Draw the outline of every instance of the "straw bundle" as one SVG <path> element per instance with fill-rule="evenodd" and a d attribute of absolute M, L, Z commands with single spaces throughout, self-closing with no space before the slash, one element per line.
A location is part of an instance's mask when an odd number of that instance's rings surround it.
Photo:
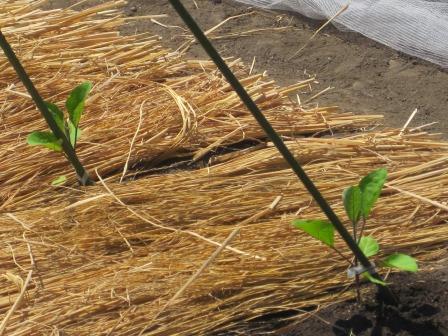
<path fill-rule="evenodd" d="M 81 127 L 84 131 L 77 150 L 81 160 L 87 168 L 98 168 L 102 174 L 120 173 L 128 158 L 131 140 L 135 137 L 128 165 L 131 169 L 134 164 L 143 161 L 147 167 L 176 156 L 195 156 L 199 158 L 214 148 L 254 138 L 264 138 L 263 134 L 249 113 L 241 104 L 236 95 L 209 61 L 184 61 L 160 47 L 157 38 L 145 34 L 134 36 L 119 36 L 118 27 L 125 22 L 117 9 L 123 2 L 119 1 L 100 5 L 80 13 L 69 10 L 44 11 L 15 8 L 14 3 L 0 11 L 0 24 L 44 98 L 62 107 L 70 89 L 86 79 L 96 84 L 88 103 L 86 115 L 81 121 Z M 0 136 L 0 156 L 2 163 L 0 200 L 12 206 L 14 197 L 25 192 L 16 190 L 25 183 L 28 190 L 44 191 L 52 180 L 63 173 L 73 178 L 72 169 L 60 154 L 27 146 L 25 137 L 31 132 L 48 128 L 4 57 L 0 59 L 2 87 L 0 98 L 2 105 L 1 121 L 3 130 Z M 288 99 L 288 94 L 309 86 L 312 79 L 287 88 L 280 88 L 262 75 L 248 75 L 241 63 L 235 59 L 233 68 L 278 131 L 285 135 L 306 134 L 333 129 L 356 129 L 380 118 L 377 116 L 356 116 L 340 113 L 334 108 L 318 108 L 303 110 Z"/>
<path fill-rule="evenodd" d="M 353 293 L 344 290 L 349 283 L 344 274 L 346 265 L 329 251 L 291 228 L 292 218 L 322 218 L 319 210 L 270 144 L 215 157 L 206 168 L 150 176 L 118 184 L 115 174 L 123 169 L 137 125 L 141 124 L 130 158 L 130 166 L 142 160 L 154 164 L 168 158 L 183 156 L 199 159 L 211 149 L 250 138 L 265 138 L 232 92 L 209 62 L 184 61 L 160 47 L 155 39 L 146 35 L 121 37 L 115 31 L 122 22 L 113 4 L 105 4 L 93 10 L 77 13 L 69 10 L 44 12 L 34 9 L 41 2 L 17 1 L 0 6 L 0 21 L 45 96 L 61 105 L 70 88 L 87 78 L 96 84 L 82 127 L 86 131 L 78 153 L 89 168 L 97 168 L 100 176 L 113 176 L 87 189 L 45 187 L 54 176 L 70 170 L 60 156 L 25 146 L 24 135 L 33 130 L 45 127 L 3 58 L 2 79 L 7 88 L 0 91 L 4 103 L 1 116 L 4 130 L 0 136 L 1 176 L 3 205 L 0 217 L 0 266 L 0 312 L 2 319 L 0 330 L 12 335 L 41 335 L 56 334 L 79 335 L 178 335 L 245 334 L 264 334 L 282 324 L 266 325 L 256 320 L 277 312 L 294 311 L 299 319 L 309 316 L 302 311 L 350 297 Z M 379 118 L 339 113 L 335 108 L 303 109 L 288 101 L 287 94 L 308 83 L 282 89 L 262 76 L 249 76 L 244 81 L 275 127 L 290 139 L 288 145 L 342 218 L 341 190 L 376 167 L 385 166 L 390 171 L 388 185 L 368 223 L 367 232 L 378 238 L 385 253 L 400 251 L 411 253 L 423 261 L 438 258 L 446 249 L 447 221 L 448 144 L 423 133 L 400 134 L 396 131 L 365 132 L 337 137 L 301 138 L 294 136 L 329 130 L 353 130 Z M 8 11 L 21 18 L 22 29 L 7 15 Z M 208 268 L 191 281 L 192 277 L 208 259 Z M 242 77 L 245 69 L 238 61 L 232 66 Z M 219 246 L 223 251 L 214 259 L 209 259 Z M 55 53 L 54 45 L 64 46 Z M 349 252 L 338 242 L 346 256 Z M 102 10 L 100 18 L 92 15 Z M 279 203 L 268 208 L 275 199 Z"/>

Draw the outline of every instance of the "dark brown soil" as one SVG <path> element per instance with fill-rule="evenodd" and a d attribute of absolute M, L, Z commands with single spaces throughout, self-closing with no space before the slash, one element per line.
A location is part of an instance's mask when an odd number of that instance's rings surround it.
<path fill-rule="evenodd" d="M 364 336 L 448 336 L 448 271 L 446 267 L 432 272 L 422 272 L 414 275 L 398 274 L 392 277 L 392 290 L 399 300 L 399 305 L 395 307 L 391 306 L 380 306 L 370 298 L 368 302 L 360 306 L 354 302 L 346 302 L 332 306 L 316 314 L 297 326 L 284 328 L 276 335 L 289 336 L 309 336 L 313 335 L 326 336 L 347 336 L 351 335 Z"/>

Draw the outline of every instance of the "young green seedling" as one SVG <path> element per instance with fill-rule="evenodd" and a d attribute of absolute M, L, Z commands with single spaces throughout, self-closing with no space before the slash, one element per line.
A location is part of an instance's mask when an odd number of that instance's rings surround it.
<path fill-rule="evenodd" d="M 81 117 L 84 111 L 85 103 L 87 97 L 92 88 L 92 84 L 89 82 L 84 82 L 72 90 L 66 101 L 66 108 L 68 117 L 64 117 L 64 112 L 56 105 L 52 103 L 46 102 L 45 103 L 55 122 L 69 140 L 74 149 L 76 150 L 76 144 L 82 133 L 79 124 Z M 57 152 L 62 152 L 62 139 L 57 138 L 53 132 L 49 131 L 35 131 L 28 135 L 27 139 L 27 143 L 32 146 L 41 146 Z M 52 182 L 52 185 L 60 185 L 66 182 L 66 176 L 60 176 Z"/>
<path fill-rule="evenodd" d="M 361 179 L 358 185 L 350 187 L 344 190 L 342 197 L 345 210 L 348 217 L 352 225 L 353 233 L 353 237 L 361 250 L 368 258 L 377 255 L 380 249 L 378 242 L 371 236 L 363 236 L 366 221 L 380 195 L 382 189 L 387 177 L 387 170 L 383 168 L 374 171 Z M 298 219 L 293 221 L 294 227 L 303 231 L 331 248 L 347 261 L 350 267 L 348 272 L 349 276 L 355 276 L 358 302 L 360 301 L 359 282 L 359 276 L 360 274 L 373 283 L 385 286 L 386 283 L 374 278 L 358 264 L 356 258 L 352 261 L 343 255 L 334 245 L 334 226 L 327 220 L 302 220 Z M 415 259 L 407 255 L 399 253 L 395 253 L 382 260 L 380 266 L 395 268 L 403 271 L 414 272 L 418 271 L 418 266 Z"/>

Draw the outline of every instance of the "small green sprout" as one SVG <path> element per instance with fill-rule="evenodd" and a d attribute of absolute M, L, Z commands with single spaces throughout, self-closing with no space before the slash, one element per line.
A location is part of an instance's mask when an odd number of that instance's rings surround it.
<path fill-rule="evenodd" d="M 84 111 L 85 103 L 87 97 L 92 88 L 92 84 L 89 82 L 84 82 L 72 90 L 65 104 L 68 115 L 68 119 L 64 117 L 64 112 L 56 105 L 52 103 L 46 102 L 45 103 L 55 122 L 70 142 L 74 150 L 76 150 L 76 144 L 82 133 L 81 129 L 79 127 L 79 122 Z M 52 131 L 35 131 L 28 135 L 27 139 L 27 143 L 32 146 L 41 146 L 56 152 L 62 152 L 62 139 L 59 139 Z M 51 185 L 58 186 L 64 184 L 67 179 L 65 176 L 61 176 L 52 181 Z"/>
<path fill-rule="evenodd" d="M 372 172 L 360 180 L 358 185 L 350 187 L 344 190 L 342 197 L 345 211 L 352 225 L 354 239 L 367 258 L 372 257 L 379 253 L 380 247 L 377 241 L 371 236 L 363 236 L 363 233 L 366 221 L 380 195 L 387 178 L 387 170 L 382 168 Z M 349 262 L 351 268 L 359 267 L 357 260 L 351 261 L 342 254 L 334 245 L 334 226 L 327 220 L 303 220 L 297 219 L 292 222 L 294 227 L 303 231 L 332 249 Z M 395 268 L 402 271 L 414 272 L 418 272 L 418 265 L 415 259 L 405 254 L 395 253 L 385 258 L 379 265 L 386 267 Z M 387 286 L 384 282 L 374 278 L 366 271 L 361 275 L 373 283 Z M 358 299 L 360 301 L 359 286 L 359 275 L 356 273 L 356 280 Z"/>
<path fill-rule="evenodd" d="M 64 184 L 67 180 L 67 178 L 64 174 L 63 176 L 60 176 L 52 181 L 51 184 L 51 185 L 55 186 L 59 186 Z"/>
<path fill-rule="evenodd" d="M 70 141 L 74 149 L 76 149 L 76 143 L 81 135 L 81 131 L 79 127 L 79 123 L 83 112 L 84 111 L 85 101 L 92 87 L 91 82 L 84 82 L 75 88 L 70 94 L 66 101 L 66 107 L 68 115 L 68 118 L 64 118 L 64 114 L 57 105 L 47 102 L 45 103 L 53 118 L 56 123 Z M 27 143 L 32 146 L 41 146 L 57 152 L 62 152 L 62 139 L 59 139 L 51 132 L 34 131 L 27 138 Z"/>

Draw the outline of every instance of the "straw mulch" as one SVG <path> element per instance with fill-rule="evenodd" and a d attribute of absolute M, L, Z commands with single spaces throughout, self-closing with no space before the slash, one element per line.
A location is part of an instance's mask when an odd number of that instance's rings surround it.
<path fill-rule="evenodd" d="M 117 9 L 122 1 L 100 5 L 80 13 L 69 10 L 41 11 L 23 7 L 15 8 L 15 2 L 0 8 L 0 25 L 44 98 L 63 107 L 69 91 L 82 81 L 91 80 L 95 86 L 88 102 L 85 116 L 81 121 L 81 127 L 84 131 L 77 150 L 80 159 L 88 169 L 98 168 L 102 174 L 120 174 L 127 160 L 130 168 L 142 161 L 147 168 L 174 157 L 194 156 L 199 159 L 216 147 L 255 138 L 263 138 L 264 134 L 219 73 L 209 61 L 185 61 L 160 46 L 157 38 L 146 34 L 131 36 L 119 36 L 118 29 L 125 21 Z M 72 170 L 60 154 L 30 147 L 26 143 L 26 135 L 35 130 L 46 130 L 45 123 L 2 54 L 0 61 L 2 89 L 0 95 L 2 103 L 0 145 L 0 156 L 2 163 L 0 201 L 4 210 L 15 210 L 14 204 L 21 195 L 28 199 L 37 195 L 30 195 L 29 190 L 43 191 L 55 177 L 64 174 L 73 179 Z M 313 133 L 326 130 L 357 129 L 381 117 L 377 116 L 355 116 L 350 113 L 341 113 L 332 107 L 322 107 L 304 110 L 289 100 L 288 95 L 312 84 L 312 79 L 282 89 L 263 75 L 248 75 L 241 63 L 235 59 L 231 65 L 277 130 L 287 136 Z M 131 141 L 133 145 L 129 156 Z"/>
<path fill-rule="evenodd" d="M 351 292 L 340 293 L 348 281 L 344 274 L 346 265 L 320 245 L 291 229 L 290 221 L 295 217 L 320 218 L 320 212 L 272 148 L 265 148 L 207 169 L 147 178 L 125 184 L 107 183 L 91 188 L 84 195 L 62 194 L 68 200 L 59 206 L 1 215 L 2 238 L 6 245 L 0 256 L 0 262 L 10 272 L 25 278 L 31 256 L 35 263 L 33 281 L 28 288 L 28 297 L 22 310 L 12 318 L 8 327 L 19 335 L 49 333 L 51 328 L 74 335 L 99 334 L 114 330 L 116 335 L 135 335 L 148 323 L 152 335 L 205 334 L 221 331 L 244 331 L 248 322 L 263 314 L 290 309 L 297 310 L 349 297 Z M 424 135 L 400 137 L 394 132 L 361 135 L 342 139 L 305 139 L 289 145 L 300 156 L 310 174 L 341 216 L 343 212 L 340 197 L 343 187 L 357 181 L 359 176 L 376 167 L 387 166 L 390 171 L 389 184 L 368 224 L 368 231 L 379 239 L 384 252 L 404 251 L 415 255 L 422 261 L 442 254 L 448 232 L 446 211 L 423 200 L 395 191 L 394 186 L 444 205 L 447 200 L 447 144 L 434 142 Z M 213 252 L 216 247 L 212 242 L 221 242 L 242 222 L 240 234 L 230 246 L 236 250 L 227 250 L 187 289 L 186 293 L 164 310 L 164 305 Z M 15 283 L 3 281 L 1 310 L 9 308 L 17 289 Z M 284 196 L 274 212 L 264 211 L 277 196 Z M 252 221 L 244 221 L 258 214 Z"/>
<path fill-rule="evenodd" d="M 0 137 L 2 194 L 5 202 L 0 217 L 0 238 L 3 244 L 0 250 L 0 301 L 1 327 L 10 335 L 160 335 L 265 334 L 279 326 L 257 323 L 257 318 L 278 312 L 293 311 L 298 319 L 309 317 L 305 310 L 353 297 L 345 274 L 346 266 L 335 254 L 291 228 L 293 218 L 321 218 L 322 214 L 270 144 L 214 157 L 208 167 L 191 171 L 176 171 L 118 183 L 139 120 L 141 104 L 145 101 L 140 131 L 131 156 L 131 164 L 184 155 L 199 157 L 209 149 L 249 138 L 262 138 L 262 134 L 214 68 L 208 62 L 186 62 L 139 36 L 123 37 L 109 32 L 123 22 L 107 4 L 106 18 L 89 17 L 90 13 L 30 11 L 22 25 L 36 27 L 36 37 L 29 28 L 13 35 L 13 26 L 7 28 L 22 56 L 33 46 L 38 62 L 30 58 L 24 63 L 35 75 L 42 93 L 60 102 L 74 84 L 88 78 L 97 84 L 83 123 L 86 135 L 78 151 L 100 183 L 90 188 L 47 188 L 48 181 L 59 173 L 69 173 L 69 168 L 60 156 L 25 146 L 24 137 L 29 131 L 44 127 L 30 101 L 14 92 L 24 92 L 6 64 L 1 76 L 5 86 L 16 82 L 16 88 L 0 90 L 5 102 L 2 125 L 6 125 Z M 336 109 L 304 110 L 292 104 L 285 96 L 288 90 L 255 76 L 246 81 L 276 128 L 289 138 L 288 144 L 340 216 L 344 219 L 341 198 L 343 188 L 357 182 L 359 177 L 378 167 L 387 167 L 390 175 L 387 186 L 368 223 L 367 232 L 379 239 L 383 253 L 398 251 L 414 254 L 424 265 L 446 253 L 448 184 L 448 144 L 418 130 L 402 134 L 394 130 L 372 131 L 342 136 L 303 138 L 293 136 L 326 130 L 354 129 L 378 118 L 338 113 Z M 237 234 L 214 259 L 209 259 L 228 237 Z M 60 73 L 41 70 L 59 61 Z M 119 56 L 117 76 L 112 70 L 113 56 Z M 57 42 L 65 46 L 56 53 L 50 45 Z M 189 281 L 207 260 L 208 268 Z M 51 35 L 52 44 L 34 38 Z M 26 1 L 11 2 L 9 11 Z M 245 70 L 239 63 L 234 65 L 241 76 Z M 106 33 L 104 45 L 95 39 Z M 86 36 L 81 33 L 89 27 L 95 27 Z M 342 243 L 337 241 L 344 254 L 349 255 Z M 79 33 L 64 37 L 62 31 Z M 110 50 L 122 48 L 122 54 Z M 101 30 L 107 20 L 108 29 Z"/>

